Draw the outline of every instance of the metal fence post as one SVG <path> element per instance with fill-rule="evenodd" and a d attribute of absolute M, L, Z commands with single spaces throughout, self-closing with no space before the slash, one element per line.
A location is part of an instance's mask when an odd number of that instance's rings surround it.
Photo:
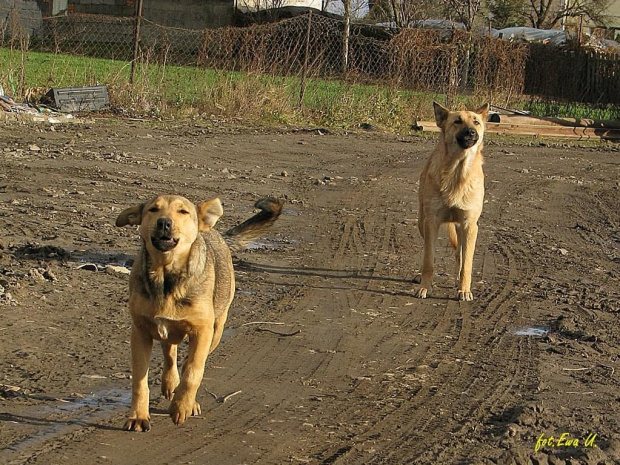
<path fill-rule="evenodd" d="M 309 51 L 310 37 L 312 25 L 312 11 L 310 10 L 308 14 L 308 21 L 306 37 L 305 50 L 304 62 L 302 70 L 301 80 L 300 87 L 299 104 L 299 108 L 302 108 L 306 87 L 306 81 L 308 69 Z"/>
<path fill-rule="evenodd" d="M 131 65 L 130 84 L 133 85 L 135 77 L 135 69 L 139 54 L 139 47 L 141 27 L 143 7 L 143 0 L 138 0 L 136 7 L 136 16 L 135 31 L 134 40 L 133 59 Z"/>

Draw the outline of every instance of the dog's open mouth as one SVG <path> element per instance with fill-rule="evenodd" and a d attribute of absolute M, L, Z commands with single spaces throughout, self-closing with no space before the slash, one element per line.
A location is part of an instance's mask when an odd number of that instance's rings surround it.
<path fill-rule="evenodd" d="M 457 141 L 460 147 L 464 149 L 467 149 L 473 147 L 478 142 L 478 138 L 474 138 L 466 138 L 458 139 Z"/>
<path fill-rule="evenodd" d="M 179 241 L 180 240 L 169 237 L 162 236 L 158 238 L 156 237 L 152 237 L 151 240 L 152 243 L 155 248 L 161 251 L 167 251 L 171 250 L 175 248 Z"/>

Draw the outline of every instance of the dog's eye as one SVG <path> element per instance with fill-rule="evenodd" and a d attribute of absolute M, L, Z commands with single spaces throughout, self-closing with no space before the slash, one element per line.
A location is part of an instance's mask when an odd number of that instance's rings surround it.
<path fill-rule="evenodd" d="M 463 119 L 459 118 L 455 120 L 454 124 L 462 124 L 462 120 Z"/>
<path fill-rule="evenodd" d="M 480 125 L 480 122 L 478 120 L 474 120 L 474 125 Z"/>
<path fill-rule="evenodd" d="M 179 213 L 184 215 L 188 215 L 189 213 L 189 211 L 184 209 L 180 209 L 182 210 L 179 210 Z"/>
<path fill-rule="evenodd" d="M 152 212 L 156 212 L 158 211 L 158 207 L 154 206 L 155 207 L 152 207 L 147 211 Z"/>

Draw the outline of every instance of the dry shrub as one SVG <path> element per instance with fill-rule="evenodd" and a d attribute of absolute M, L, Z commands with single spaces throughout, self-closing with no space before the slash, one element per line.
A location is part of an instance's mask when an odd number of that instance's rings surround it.
<path fill-rule="evenodd" d="M 475 50 L 472 83 L 474 93 L 483 97 L 487 100 L 493 102 L 507 104 L 515 97 L 523 93 L 525 78 L 525 68 L 528 55 L 528 47 L 524 44 L 513 43 L 486 37 L 477 39 L 474 43 Z"/>

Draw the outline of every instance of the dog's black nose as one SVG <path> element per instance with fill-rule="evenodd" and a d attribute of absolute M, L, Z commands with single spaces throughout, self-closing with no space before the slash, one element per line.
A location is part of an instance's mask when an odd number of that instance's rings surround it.
<path fill-rule="evenodd" d="M 172 221 L 171 219 L 162 217 L 158 219 L 156 225 L 157 231 L 160 235 L 169 237 L 171 233 L 172 227 Z"/>

